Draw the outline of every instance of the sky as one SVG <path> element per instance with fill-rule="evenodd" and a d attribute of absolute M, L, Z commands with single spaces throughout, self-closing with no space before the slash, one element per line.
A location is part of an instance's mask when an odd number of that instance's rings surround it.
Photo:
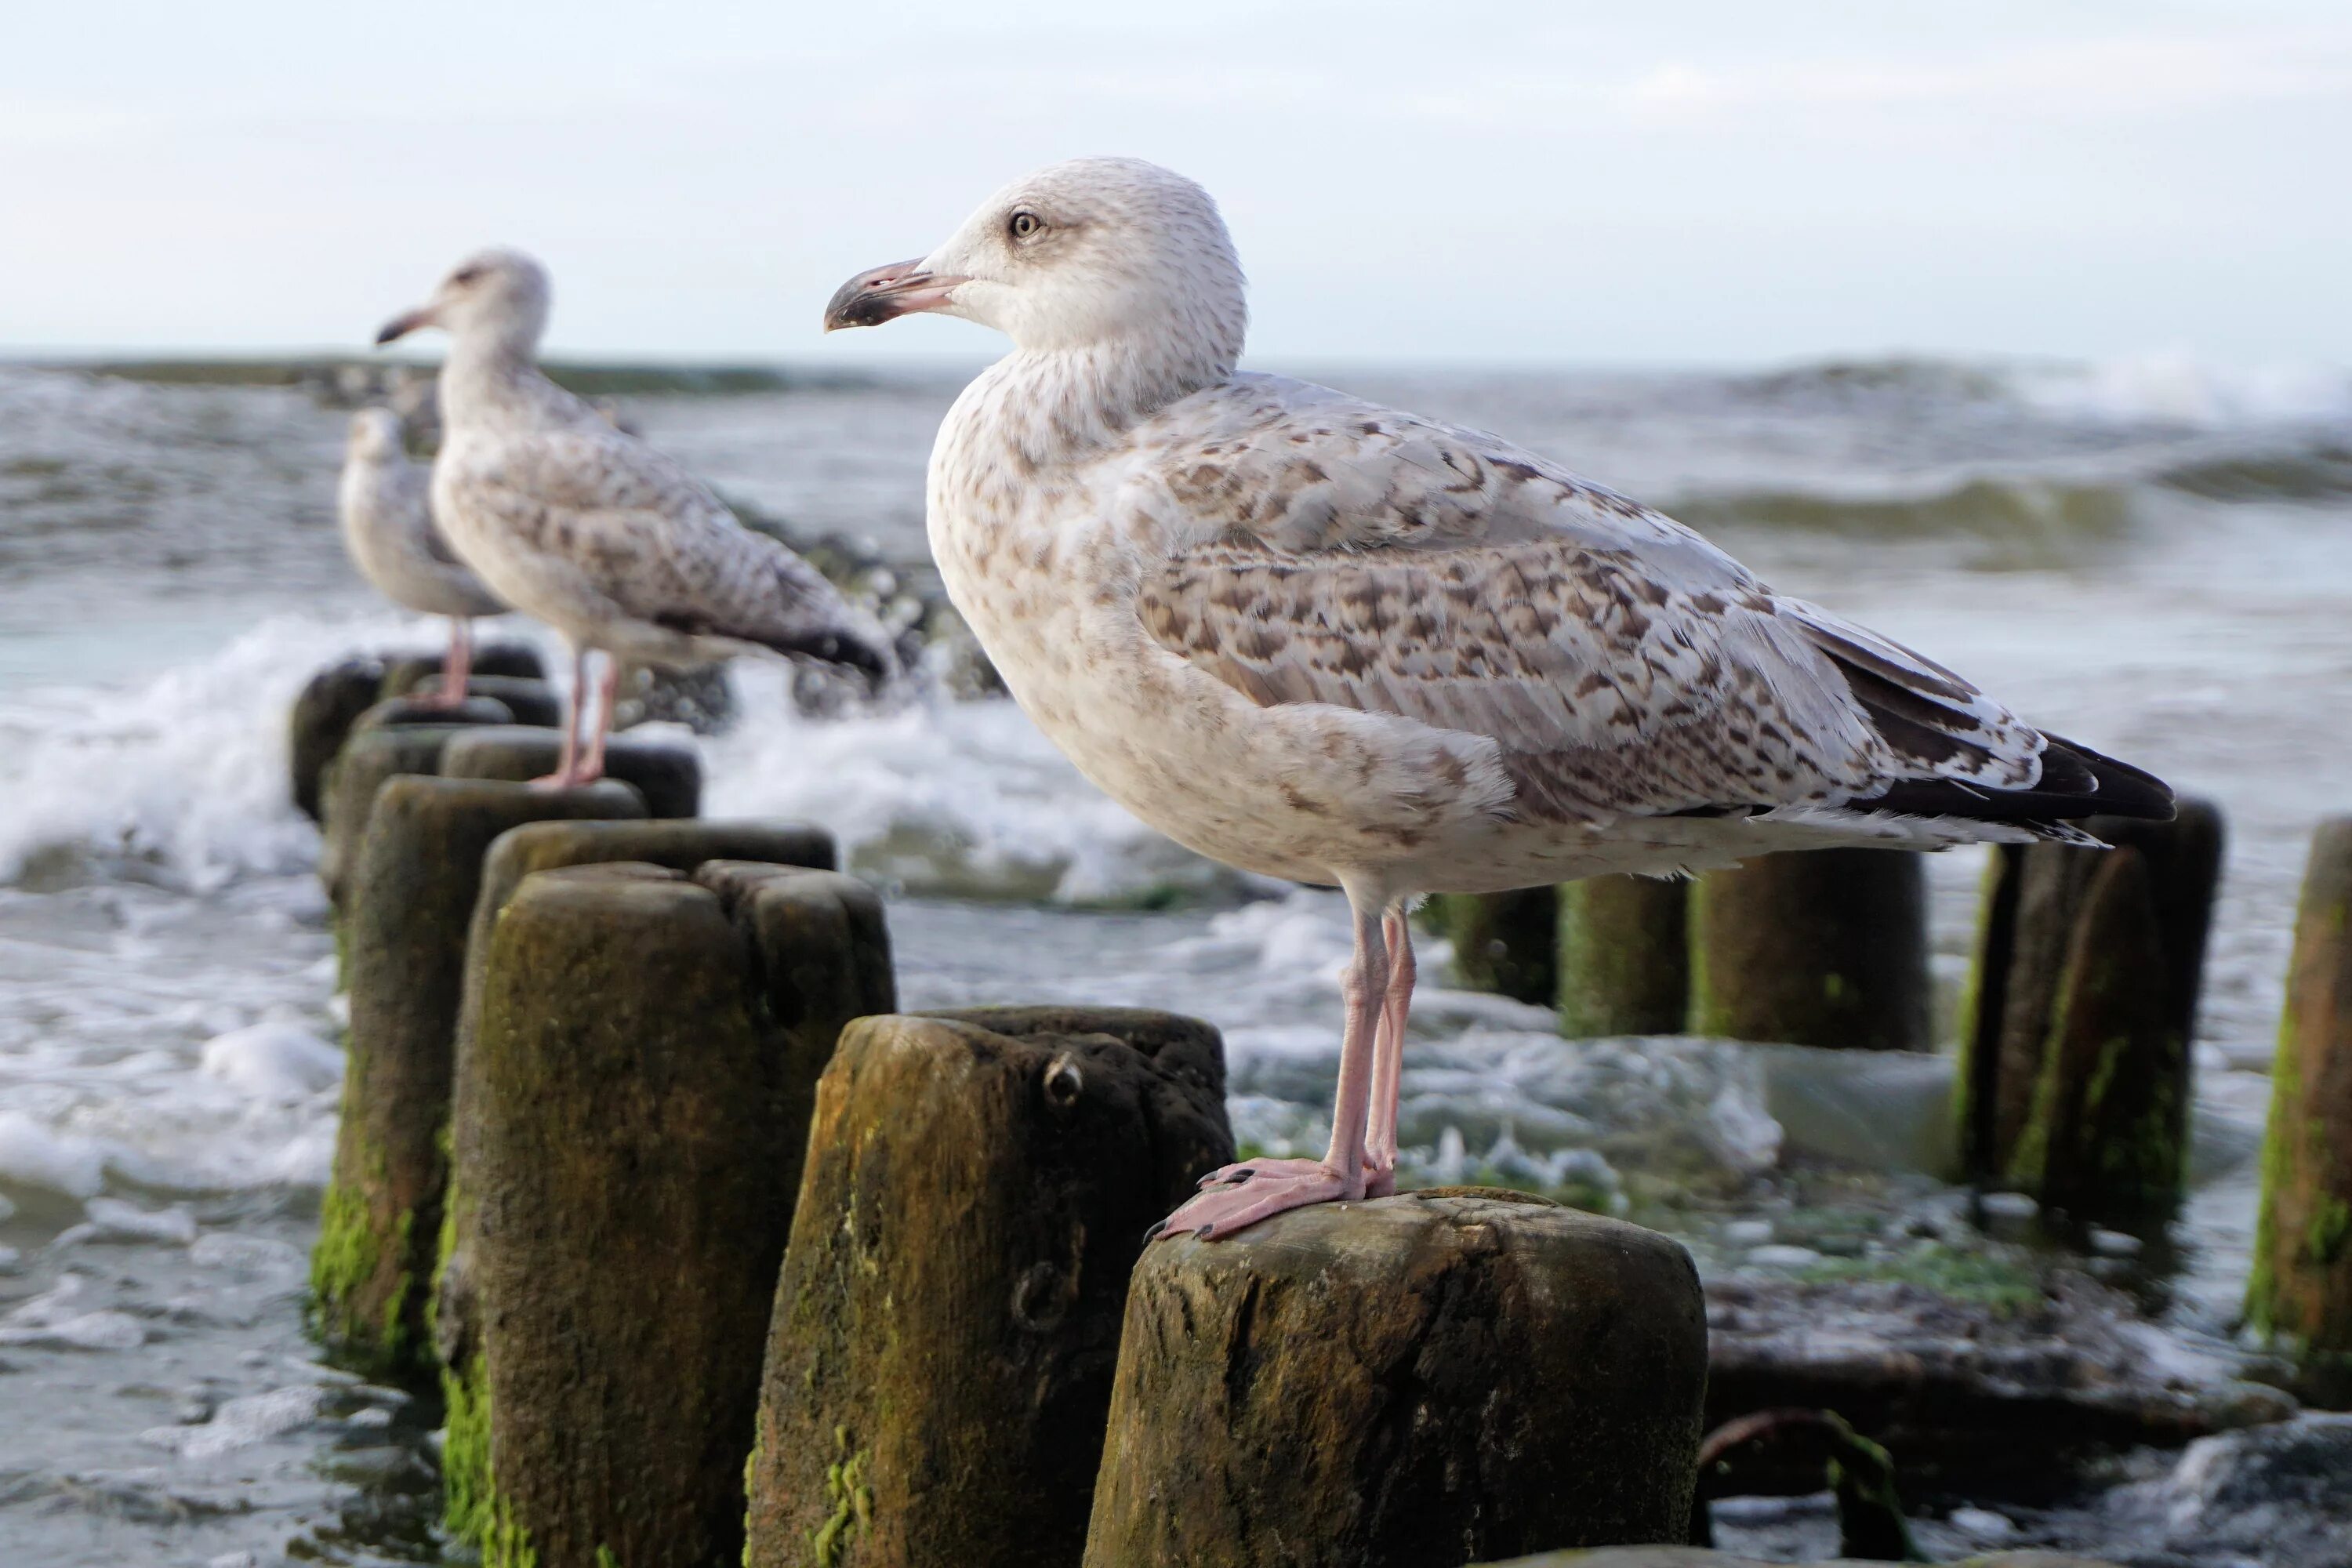
<path fill-rule="evenodd" d="M 993 189 L 1039 163 L 1091 153 L 1144 155 L 1191 174 L 1218 195 L 1253 280 L 1253 358 L 1630 365 L 1733 364 L 1893 353 L 2091 357 L 2181 353 L 2231 365 L 2352 363 L 2352 7 L 2340 0 L 1974 0 L 1968 5 L 1826 0 L 1456 0 L 1448 4 L 895 0 L 888 5 L 410 0 L 389 7 L 238 0 L 205 5 L 12 5 L 0 61 L 0 346 L 11 352 L 354 349 L 469 248 L 518 243 L 550 263 L 558 289 L 551 355 L 849 362 L 993 353 L 981 329 L 933 318 L 824 339 L 820 307 L 849 273 L 929 249 Z"/>

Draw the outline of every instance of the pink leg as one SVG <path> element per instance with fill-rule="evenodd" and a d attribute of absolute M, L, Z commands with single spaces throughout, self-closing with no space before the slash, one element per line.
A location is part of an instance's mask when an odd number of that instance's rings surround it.
<path fill-rule="evenodd" d="M 530 781 L 533 788 L 560 789 L 572 785 L 579 750 L 578 740 L 583 710 L 591 698 L 587 680 L 589 650 L 584 647 L 575 648 L 573 679 L 568 701 L 560 757 L 555 772 Z"/>
<path fill-rule="evenodd" d="M 1380 904 L 1350 887 L 1349 896 L 1354 921 L 1354 957 L 1343 977 L 1345 1019 L 1330 1146 L 1322 1161 L 1258 1160 L 1222 1168 L 1202 1179 L 1202 1190 L 1153 1229 L 1151 1237 L 1191 1235 L 1203 1239 L 1221 1238 L 1280 1212 L 1318 1203 L 1365 1196 L 1368 1114 L 1372 1095 L 1374 1043 L 1381 1001 L 1388 988 L 1388 965 Z"/>
<path fill-rule="evenodd" d="M 466 700 L 470 666 L 470 622 L 463 617 L 450 617 L 450 637 L 443 671 L 431 689 L 415 699 L 419 705 L 437 709 L 455 708 Z"/>
<path fill-rule="evenodd" d="M 1390 960 L 1387 986 L 1382 998 L 1375 1042 L 1372 1087 L 1367 1143 L 1368 1196 L 1385 1196 L 1394 1192 L 1402 1059 L 1405 1031 L 1416 973 L 1410 927 L 1402 903 L 1391 904 L 1383 914 L 1382 931 Z"/>
<path fill-rule="evenodd" d="M 593 724 L 587 732 L 583 753 L 571 781 L 577 785 L 599 780 L 604 774 L 606 742 L 610 731 L 616 704 L 618 668 L 617 661 L 609 653 L 604 657 L 596 688 L 597 699 Z"/>

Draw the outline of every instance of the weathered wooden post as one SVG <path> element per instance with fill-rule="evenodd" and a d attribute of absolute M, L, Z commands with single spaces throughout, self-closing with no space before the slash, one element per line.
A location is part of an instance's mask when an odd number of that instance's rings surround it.
<path fill-rule="evenodd" d="M 1213 1028 L 1185 1018 L 1128 1009 L 1039 1007 L 870 1018 L 851 1026 L 819 1086 L 796 1226 L 777 1289 L 751 1467 L 746 1568 L 940 1563 L 973 1568 L 1075 1564 L 1082 1552 L 1129 1277 L 1148 1228 L 1233 1153 L 1223 1107 L 1222 1042 Z"/>
<path fill-rule="evenodd" d="M 354 656 L 320 670 L 311 677 L 297 698 L 289 715 L 289 793 L 297 807 L 314 821 L 323 821 L 323 774 L 342 746 L 354 722 L 376 701 L 383 676 L 380 660 Z"/>
<path fill-rule="evenodd" d="M 383 1374 L 415 1378 L 432 1365 L 425 1311 L 442 1220 L 446 1129 L 467 932 L 488 847 L 507 828 L 539 818 L 642 816 L 644 804 L 626 786 L 609 783 L 567 791 L 540 791 L 506 784 L 401 776 L 382 785 L 362 840 L 344 917 L 350 1009 L 345 1079 L 334 1163 L 311 1268 L 313 1321 L 328 1344 Z"/>
<path fill-rule="evenodd" d="M 472 677 L 512 678 L 544 682 L 548 675 L 538 651 L 528 644 L 504 641 L 481 644 L 472 651 L 469 681 Z M 446 665 L 446 650 L 429 653 L 397 657 L 384 660 L 380 696 L 386 698 L 407 696 L 438 677 Z"/>
<path fill-rule="evenodd" d="M 358 848 L 381 785 L 393 776 L 437 773 L 442 748 L 459 727 L 444 725 L 402 725 L 354 732 L 326 770 L 319 873 L 333 908 L 342 910 Z"/>
<path fill-rule="evenodd" d="M 2272 1078 L 2272 1106 L 2264 1152 L 2262 1203 L 2245 1307 L 2248 1321 L 2258 1332 L 2285 1341 L 2299 1355 L 2308 1396 L 2333 1408 L 2352 1405 L 2352 816 L 2324 821 L 2315 834 L 2300 900 L 2284 1009 Z"/>
<path fill-rule="evenodd" d="M 563 721 L 563 698 L 548 680 L 533 676 L 486 673 L 478 668 L 468 674 L 468 696 L 489 698 L 503 705 L 511 717 L 506 722 L 539 727 L 559 726 Z M 402 661 L 383 684 L 385 700 L 411 700 L 436 691 L 440 683 L 439 660 L 429 662 Z M 408 686 L 394 690 L 393 679 L 407 679 Z"/>
<path fill-rule="evenodd" d="M 713 861 L 745 862 L 829 871 L 837 864 L 831 835 L 809 825 L 763 821 L 583 819 L 531 822 L 502 833 L 487 854 L 467 945 L 467 969 L 456 1042 L 451 1119 L 452 1175 L 447 1187 L 444 1230 L 435 1280 L 434 1344 L 446 1380 L 468 1377 L 478 1341 L 472 1253 L 474 1212 L 461 1173 L 478 1160 L 467 1144 L 479 1120 L 470 1112 L 483 1092 L 475 1079 L 480 1062 L 472 1044 L 478 1030 L 484 972 L 497 920 L 520 884 L 535 872 L 600 864 L 635 863 L 625 873 L 635 877 L 646 864 L 689 874 Z M 860 972 L 888 968 L 886 953 L 860 959 Z M 820 953 L 831 952 L 830 942 L 819 942 Z"/>
<path fill-rule="evenodd" d="M 692 878 L 640 862 L 584 865 L 527 876 L 493 922 L 483 968 L 458 1177 L 473 1206 L 479 1341 L 450 1390 L 444 1469 L 451 1525 L 491 1563 L 695 1568 L 739 1561 L 745 1526 L 743 1488 L 777 1269 L 791 1229 L 814 1083 L 846 1021 L 892 1005 L 892 984 L 879 900 L 864 884 L 835 873 L 716 861 Z"/>
<path fill-rule="evenodd" d="M 381 700 L 354 723 L 354 732 L 377 728 L 404 725 L 483 726 L 514 724 L 517 721 L 513 712 L 503 701 L 478 692 L 461 703 L 450 706 L 436 705 L 416 697 L 393 697 Z"/>
<path fill-rule="evenodd" d="M 1567 884 L 1559 889 L 1559 1006 L 1562 1033 L 1571 1037 L 1677 1034 L 1685 1030 L 1689 1006 L 1686 880 L 1615 875 Z"/>
<path fill-rule="evenodd" d="M 649 816 L 659 819 L 693 817 L 698 812 L 701 786 L 700 759 L 690 746 L 647 737 L 616 735 L 607 739 L 605 775 L 632 784 L 645 798 Z M 500 726 L 456 738 L 442 754 L 441 770 L 445 776 L 526 781 L 551 773 L 560 758 L 562 741 L 559 732 L 549 729 Z"/>
<path fill-rule="evenodd" d="M 1085 1563 L 1088 1568 L 1433 1568 L 1565 1546 L 1683 1542 L 1695 1486 L 1706 1362 L 1706 1307 L 1689 1255 L 1667 1237 L 1519 1194 L 1454 1188 L 1289 1212 L 1222 1241 L 1156 1244 L 1134 1272 Z"/>
<path fill-rule="evenodd" d="M 1932 1047 L 1926 890 L 1918 854 L 1857 847 L 1776 854 L 1699 878 L 1689 893 L 1690 1031 L 1729 1038 L 1845 1048 L 1923 1051 Z"/>
<path fill-rule="evenodd" d="M 1957 1108 L 1964 1162 L 1973 1178 L 2013 1185 L 2077 1214 L 2119 1217 L 2157 1213 L 2178 1198 L 2186 1160 L 2194 1026 L 2208 931 L 2222 861 L 2223 821 L 2211 803 L 2184 799 L 2168 824 L 2095 817 L 2084 826 L 2116 847 L 1999 847 L 1988 867 L 1972 982 L 1962 1011 Z"/>
<path fill-rule="evenodd" d="M 1545 886 L 1497 894 L 1444 894 L 1430 900 L 1428 922 L 1453 944 L 1454 979 L 1468 989 L 1496 993 L 1522 1001 L 1550 1005 L 1556 990 L 1557 889 Z"/>

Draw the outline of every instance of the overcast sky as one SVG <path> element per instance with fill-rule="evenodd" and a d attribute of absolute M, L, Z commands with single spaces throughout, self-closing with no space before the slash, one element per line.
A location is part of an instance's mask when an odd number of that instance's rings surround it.
<path fill-rule="evenodd" d="M 848 273 L 928 249 L 994 187 L 1037 163 L 1081 153 L 1137 153 L 1193 174 L 1219 195 L 1252 275 L 1255 357 L 1702 364 L 1893 351 L 2094 355 L 2183 352 L 2227 363 L 2352 362 L 2352 8 L 2342 0 L 1973 0 L 1969 5 L 1723 1 L 1104 5 L 1097 0 L 715 5 L 575 0 L 114 4 L 11 5 L 0 61 L 0 346 L 245 350 L 357 345 L 467 248 L 506 241 L 541 254 L 558 281 L 553 352 L 751 359 L 991 353 L 979 330 L 936 320 L 822 340 L 819 308 Z"/>

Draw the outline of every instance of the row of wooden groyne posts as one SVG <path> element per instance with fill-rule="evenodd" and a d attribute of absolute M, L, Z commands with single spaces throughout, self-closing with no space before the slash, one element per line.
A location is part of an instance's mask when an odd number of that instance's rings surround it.
<path fill-rule="evenodd" d="M 349 1365 L 443 1390 L 446 1521 L 491 1564 L 631 1568 L 710 1564 L 1445 1565 L 1568 1547 L 1687 1541 L 1707 1367 L 1706 1306 L 1688 1254 L 1663 1236 L 1519 1194 L 1459 1188 L 1291 1213 L 1227 1240 L 1150 1245 L 1144 1232 L 1233 1152 L 1218 1034 L 1198 1021 L 1136 1009 L 1013 1006 L 899 1015 L 885 910 L 816 827 L 699 819 L 697 759 L 687 748 L 616 736 L 604 782 L 555 792 L 524 787 L 553 764 L 557 706 L 528 649 L 486 648 L 470 703 L 443 711 L 405 696 L 436 661 L 353 659 L 316 675 L 293 713 L 293 792 L 320 818 L 350 1014 L 344 1110 L 310 1281 L 316 1329 Z M 2219 817 L 2193 805 L 2172 826 L 2129 825 L 2124 851 L 2003 850 L 1993 866 L 1958 1098 L 1974 1172 L 2082 1211 L 2168 1200 L 2181 1184 L 2196 978 L 2221 854 Z M 1688 886 L 1621 879 L 1440 906 L 1468 978 L 1558 1001 L 1571 1034 L 1676 1033 L 1894 1048 L 1928 1043 L 1924 891 L 1916 858 L 1865 852 L 1781 857 Z M 2352 1349 L 2352 820 L 2323 829 L 2301 918 L 2250 1311 L 2322 1363 Z"/>

